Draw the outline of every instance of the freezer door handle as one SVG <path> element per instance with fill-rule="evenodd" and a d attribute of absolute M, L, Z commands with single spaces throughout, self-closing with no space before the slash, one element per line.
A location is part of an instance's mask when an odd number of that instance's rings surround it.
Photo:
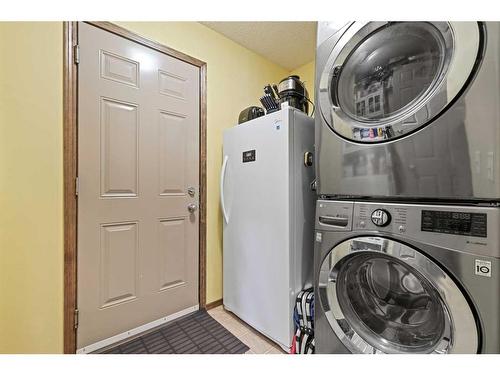
<path fill-rule="evenodd" d="M 319 216 L 319 222 L 322 224 L 334 226 L 339 227 L 347 227 L 349 220 L 347 217 L 329 216 Z"/>
<path fill-rule="evenodd" d="M 228 223 L 228 216 L 226 210 L 224 196 L 224 188 L 225 174 L 228 160 L 228 156 L 226 155 L 225 155 L 222 166 L 220 180 L 220 197 L 222 213 L 226 224 Z"/>

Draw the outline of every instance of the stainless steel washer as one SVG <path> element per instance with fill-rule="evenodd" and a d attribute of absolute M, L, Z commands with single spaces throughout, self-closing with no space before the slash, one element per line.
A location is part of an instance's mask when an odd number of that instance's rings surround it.
<path fill-rule="evenodd" d="M 318 200 L 317 205 L 315 259 L 315 336 L 317 353 L 500 353 L 500 279 L 498 272 L 500 265 L 500 207 L 401 204 L 373 202 Z"/>
<path fill-rule="evenodd" d="M 382 197 L 484 200 L 500 200 L 499 164 L 500 136 L 500 29 L 499 23 L 457 22 L 351 22 L 346 25 L 320 21 L 318 28 L 316 67 L 316 103 L 319 109 L 316 118 L 316 129 L 318 192 L 325 197 Z"/>

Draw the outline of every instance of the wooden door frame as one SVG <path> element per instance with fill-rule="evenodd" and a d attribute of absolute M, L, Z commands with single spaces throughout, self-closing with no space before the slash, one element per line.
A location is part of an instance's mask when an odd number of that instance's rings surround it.
<path fill-rule="evenodd" d="M 76 184 L 78 161 L 78 66 L 75 62 L 76 52 L 75 47 L 78 43 L 78 22 L 63 22 L 63 145 L 64 191 L 64 353 L 76 353 L 75 311 L 77 306 L 77 211 Z M 139 35 L 110 22 L 86 22 L 94 26 L 195 66 L 200 69 L 200 86 L 199 177 L 200 182 L 199 197 L 199 305 L 200 309 L 206 309 L 206 158 L 207 92 L 207 64 L 202 61 L 154 41 Z"/>

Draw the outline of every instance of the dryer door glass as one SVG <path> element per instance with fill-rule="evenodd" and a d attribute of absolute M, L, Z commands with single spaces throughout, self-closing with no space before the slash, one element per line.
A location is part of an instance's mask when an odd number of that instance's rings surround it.
<path fill-rule="evenodd" d="M 375 143 L 402 137 L 422 128 L 444 111 L 447 107 L 463 90 L 472 76 L 481 51 L 482 35 L 478 23 L 418 22 L 376 22 L 362 23 L 356 22 L 348 29 L 335 46 L 320 78 L 319 103 L 323 118 L 336 133 L 347 139 L 365 143 Z"/>
<path fill-rule="evenodd" d="M 421 22 L 391 24 L 374 33 L 363 40 L 354 50 L 346 61 L 340 74 L 337 89 L 340 106 L 344 112 L 355 120 L 377 125 L 379 121 L 393 117 L 406 111 L 420 99 L 438 83 L 440 74 L 450 58 L 447 53 L 445 41 L 439 30 L 429 23 Z"/>
<path fill-rule="evenodd" d="M 442 268 L 421 252 L 400 242 L 380 237 L 361 236 L 343 242 L 333 248 L 321 265 L 318 283 L 318 295 L 320 306 L 335 333 L 353 353 L 476 353 L 478 346 L 478 332 L 474 316 L 467 300 L 460 289 Z"/>

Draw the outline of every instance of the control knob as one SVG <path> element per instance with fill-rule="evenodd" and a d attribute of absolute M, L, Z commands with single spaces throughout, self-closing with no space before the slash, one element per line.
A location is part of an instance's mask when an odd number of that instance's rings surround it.
<path fill-rule="evenodd" d="M 391 215 L 390 214 L 387 210 L 381 209 L 376 209 L 376 210 L 372 212 L 371 217 L 372 222 L 377 226 L 381 227 L 385 227 L 386 226 L 390 223 L 391 219 Z"/>

